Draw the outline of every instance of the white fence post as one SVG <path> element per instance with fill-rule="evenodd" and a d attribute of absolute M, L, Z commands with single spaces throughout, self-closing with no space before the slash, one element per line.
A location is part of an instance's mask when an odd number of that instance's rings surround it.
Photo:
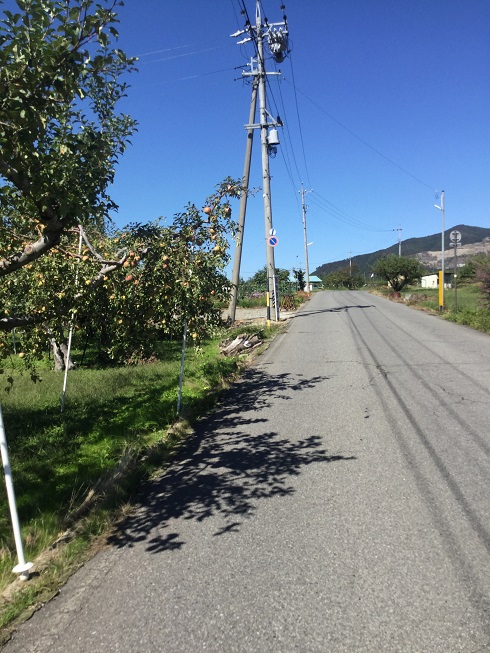
<path fill-rule="evenodd" d="M 25 561 L 23 546 L 16 504 L 13 482 L 8 453 L 6 437 L 4 425 L 2 409 L 0 404 L 0 444 L 2 461 L 4 469 L 6 486 L 16 547 L 18 560 L 18 564 L 13 568 L 12 572 L 18 574 L 21 580 L 29 580 L 29 571 L 32 567 L 34 563 Z"/>

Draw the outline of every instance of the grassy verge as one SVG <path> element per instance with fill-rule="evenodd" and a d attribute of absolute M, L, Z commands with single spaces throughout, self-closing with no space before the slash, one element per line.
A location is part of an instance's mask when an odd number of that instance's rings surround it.
<path fill-rule="evenodd" d="M 238 299 L 237 306 L 244 308 L 254 308 L 265 307 L 267 304 L 266 292 L 262 293 L 257 293 L 255 296 L 251 295 L 244 297 Z M 296 308 L 303 304 L 308 298 L 310 294 L 300 291 L 285 296 L 291 301 L 293 301 Z M 284 294 L 280 294 L 281 299 L 284 299 Z"/>
<path fill-rule="evenodd" d="M 223 334 L 199 347 L 187 349 L 180 421 L 176 413 L 181 343 L 167 343 L 162 361 L 138 367 L 106 369 L 81 369 L 70 373 L 64 412 L 60 413 L 62 374 L 46 371 L 42 373 L 42 381 L 35 384 L 26 377 L 14 372 L 15 380 L 11 393 L 0 392 L 27 561 L 38 559 L 36 573 L 28 583 L 12 582 L 16 555 L 4 484 L 0 483 L 0 584 L 3 594 L 0 604 L 0 628 L 4 628 L 24 614 L 27 607 L 44 601 L 55 593 L 60 583 L 90 555 L 90 543 L 106 531 L 140 481 L 170 459 L 186 434 L 186 425 L 213 405 L 220 390 L 239 373 L 245 364 L 244 359 L 222 357 L 218 351 Z M 262 338 L 269 341 L 280 326 L 274 325 L 269 329 L 262 329 Z M 237 330 L 226 333 L 230 337 L 238 334 Z M 257 329 L 249 326 L 239 332 Z"/>
<path fill-rule="evenodd" d="M 444 319 L 464 325 L 483 332 L 490 333 L 490 310 L 481 305 L 481 295 L 477 284 L 465 284 L 458 287 L 456 300 L 457 306 L 457 312 L 455 308 L 455 296 L 454 289 L 445 289 L 444 295 L 445 311 L 442 315 Z M 407 287 L 401 294 L 401 298 L 408 306 L 439 314 L 439 302 L 438 289 L 429 289 L 417 287 Z M 390 291 L 384 287 L 376 287 L 373 292 L 386 296 L 390 296 Z"/>

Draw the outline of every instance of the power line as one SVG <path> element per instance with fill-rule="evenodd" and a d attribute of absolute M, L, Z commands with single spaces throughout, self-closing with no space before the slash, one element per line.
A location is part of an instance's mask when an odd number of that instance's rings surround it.
<path fill-rule="evenodd" d="M 281 113 L 284 118 L 284 130 L 284 134 L 291 147 L 291 152 L 295 168 L 298 175 L 298 180 L 301 181 L 301 176 L 295 154 L 290 129 L 283 97 L 279 81 L 278 79 L 278 87 L 282 110 Z M 287 149 L 287 143 L 286 146 Z"/>
<path fill-rule="evenodd" d="M 176 59 L 194 55 L 212 51 L 228 47 L 229 44 L 224 44 L 222 45 L 216 46 L 198 50 L 191 52 L 184 53 L 149 61 L 138 62 L 140 66 L 141 64 L 145 65 L 167 61 L 175 60 Z"/>
<path fill-rule="evenodd" d="M 410 177 L 419 183 L 433 191 L 435 186 L 430 185 L 395 162 L 377 149 L 349 128 L 341 122 L 315 101 L 299 89 L 295 89 L 315 106 L 343 129 L 370 149 L 402 172 Z M 296 88 L 295 84 L 286 79 L 284 80 Z"/>
<path fill-rule="evenodd" d="M 135 55 L 138 59 L 147 56 L 151 56 L 155 54 L 160 54 L 164 52 L 171 52 L 175 50 L 179 50 L 181 49 L 188 48 L 200 45 L 200 42 L 194 42 L 196 43 L 185 44 L 173 47 L 165 48 L 139 54 Z"/>
<path fill-rule="evenodd" d="M 338 207 L 322 196 L 315 192 L 311 197 L 310 200 L 318 208 L 337 220 L 341 222 L 357 229 L 372 232 L 383 233 L 393 231 L 390 229 L 378 229 L 350 215 Z"/>
<path fill-rule="evenodd" d="M 176 82 L 183 81 L 200 78 L 212 75 L 236 70 L 237 68 L 233 67 L 198 74 L 190 75 L 172 79 L 162 80 L 155 82 L 147 84 L 139 84 L 137 83 L 132 85 L 132 88 L 152 87 L 157 86 L 176 83 Z"/>
<path fill-rule="evenodd" d="M 312 185 L 310 181 L 308 168 L 304 144 L 303 134 L 302 130 L 300 117 L 299 112 L 299 108 L 297 95 L 295 81 L 293 64 L 291 54 L 289 58 L 291 68 L 291 72 L 293 81 L 293 85 L 295 101 L 296 111 L 300 136 L 302 150 L 307 179 L 309 185 Z"/>

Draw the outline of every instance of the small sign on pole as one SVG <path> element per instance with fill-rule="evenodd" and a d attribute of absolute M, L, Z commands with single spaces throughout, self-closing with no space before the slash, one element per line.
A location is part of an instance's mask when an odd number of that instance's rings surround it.
<path fill-rule="evenodd" d="M 272 247 L 274 247 L 278 244 L 278 240 L 277 236 L 269 236 L 268 240 L 268 244 Z"/>

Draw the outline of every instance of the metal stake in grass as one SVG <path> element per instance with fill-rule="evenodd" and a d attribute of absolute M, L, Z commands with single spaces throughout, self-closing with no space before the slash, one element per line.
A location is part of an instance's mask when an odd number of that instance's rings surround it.
<path fill-rule="evenodd" d="M 18 574 L 21 580 L 29 580 L 29 571 L 32 567 L 34 563 L 25 561 L 23 546 L 16 504 L 12 475 L 10 465 L 5 431 L 3 417 L 2 409 L 0 404 L 0 444 L 2 461 L 4 469 L 5 479 L 8 499 L 18 559 L 19 563 L 13 568 L 12 572 Z"/>
<path fill-rule="evenodd" d="M 179 383 L 178 393 L 177 410 L 177 414 L 181 414 L 180 413 L 182 394 L 183 378 L 184 374 L 185 354 L 186 343 L 187 327 L 187 319 L 184 323 L 183 340 L 182 349 L 180 370 Z"/>

